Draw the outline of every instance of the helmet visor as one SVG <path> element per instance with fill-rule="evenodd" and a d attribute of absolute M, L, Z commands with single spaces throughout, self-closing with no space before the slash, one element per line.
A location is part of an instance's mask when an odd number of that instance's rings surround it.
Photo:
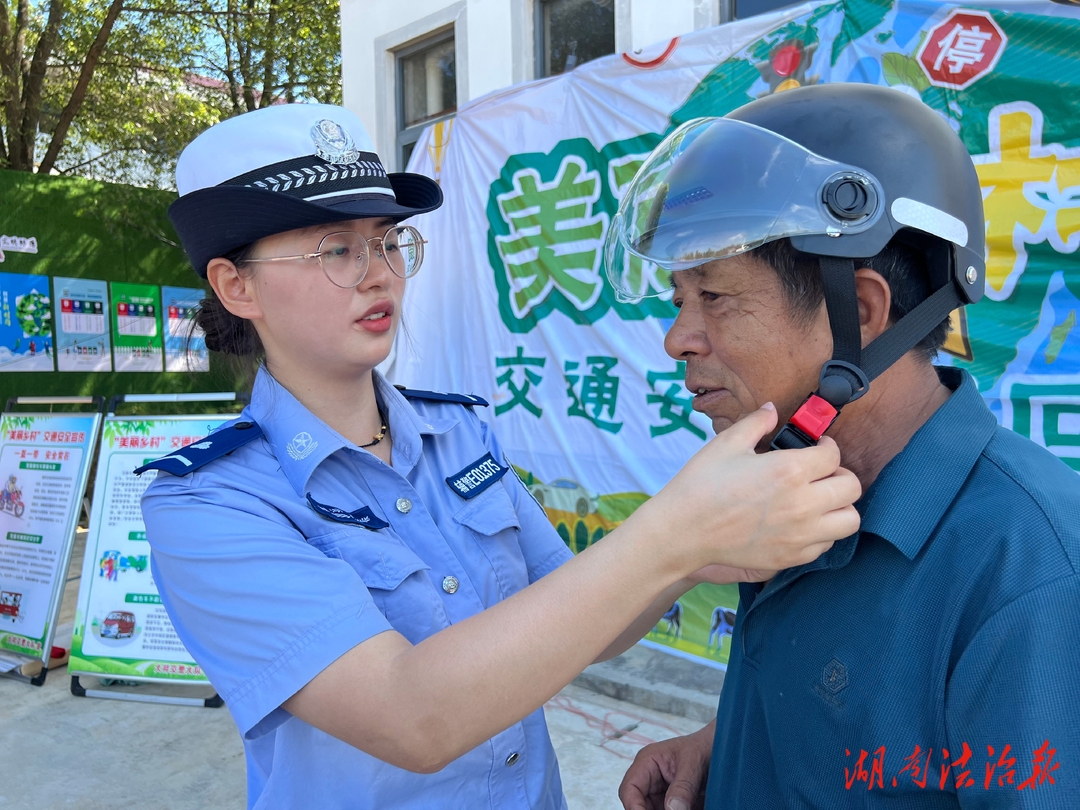
<path fill-rule="evenodd" d="M 676 129 L 654 150 L 626 189 L 607 235 L 606 272 L 620 300 L 635 300 L 664 293 L 659 282 L 668 272 L 743 253 L 770 241 L 793 236 L 856 233 L 867 229 L 880 217 L 883 194 L 876 180 L 860 169 L 822 157 L 777 134 L 748 123 L 724 118 L 708 118 L 690 121 Z"/>

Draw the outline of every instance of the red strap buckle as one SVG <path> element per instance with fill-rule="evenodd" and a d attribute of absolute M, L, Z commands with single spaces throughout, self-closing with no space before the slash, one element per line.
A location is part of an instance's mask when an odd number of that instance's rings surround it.
<path fill-rule="evenodd" d="M 829 402 L 815 394 L 811 394 L 790 419 L 790 423 L 816 442 L 826 432 L 838 415 L 838 410 L 832 406 Z"/>

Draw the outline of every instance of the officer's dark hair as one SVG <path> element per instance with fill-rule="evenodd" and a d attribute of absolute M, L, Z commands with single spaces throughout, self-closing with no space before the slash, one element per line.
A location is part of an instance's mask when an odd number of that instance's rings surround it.
<path fill-rule="evenodd" d="M 751 255 L 769 264 L 777 273 L 786 298 L 796 318 L 807 325 L 817 313 L 824 301 L 824 292 L 818 256 L 797 251 L 788 238 L 767 243 L 751 251 Z M 892 296 L 890 320 L 895 323 L 932 293 L 925 254 L 902 238 L 895 238 L 875 257 L 854 260 L 856 268 L 865 267 L 875 270 L 889 283 Z M 921 358 L 930 361 L 938 354 L 945 342 L 950 328 L 950 322 L 947 317 L 916 345 L 915 350 Z"/>
<path fill-rule="evenodd" d="M 237 316 L 225 308 L 211 288 L 195 313 L 194 325 L 203 330 L 207 348 L 213 351 L 241 357 L 260 357 L 263 353 L 263 346 L 251 321 Z M 242 276 L 251 272 L 243 262 L 254 253 L 254 243 L 233 251 L 223 257 L 233 262 Z"/>

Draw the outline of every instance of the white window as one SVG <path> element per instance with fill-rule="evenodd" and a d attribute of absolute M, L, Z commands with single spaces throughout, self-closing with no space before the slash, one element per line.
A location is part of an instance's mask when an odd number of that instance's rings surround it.
<path fill-rule="evenodd" d="M 397 165 L 402 171 L 406 166 L 418 139 L 428 124 L 452 116 L 457 110 L 457 73 L 454 29 L 452 26 L 432 36 L 395 52 L 397 73 Z"/>
<path fill-rule="evenodd" d="M 615 52 L 615 0 L 536 0 L 536 44 L 536 77 L 540 78 L 568 72 L 580 64 Z"/>

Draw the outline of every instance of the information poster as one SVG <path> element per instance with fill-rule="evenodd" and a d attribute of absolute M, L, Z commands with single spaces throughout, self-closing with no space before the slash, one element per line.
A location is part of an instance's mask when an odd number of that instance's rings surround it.
<path fill-rule="evenodd" d="M 156 285 L 151 285 L 110 282 L 110 295 L 112 307 L 112 334 L 116 372 L 162 371 L 163 362 L 163 343 L 159 293 L 161 289 Z"/>
<path fill-rule="evenodd" d="M 7 273 L 0 273 L 0 371 L 53 371 L 53 335 L 48 276 Z"/>
<path fill-rule="evenodd" d="M 196 441 L 229 418 L 222 416 L 196 416 L 153 419 L 110 417 L 105 420 L 93 495 L 93 504 L 76 613 L 69 670 L 74 674 L 104 675 L 136 680 L 161 680 L 206 683 L 206 677 L 179 640 L 162 605 L 150 568 L 150 553 L 140 508 L 140 496 L 155 477 L 153 471 L 137 477 L 132 471 L 138 466 Z"/>
<path fill-rule="evenodd" d="M 0 608 L 0 656 L 5 651 L 40 657 L 49 631 L 50 610 L 61 589 L 91 460 L 98 423 L 99 414 L 5 414 L 0 420 Z"/>
<path fill-rule="evenodd" d="M 209 372 L 209 354 L 205 341 L 205 332 L 194 324 L 194 316 L 198 306 L 205 296 L 203 289 L 162 286 L 162 301 L 166 319 L 165 344 L 165 371 L 178 371 Z"/>
<path fill-rule="evenodd" d="M 112 370 L 108 316 L 108 282 L 98 280 L 56 277 L 53 280 L 53 308 L 56 331 L 56 346 L 58 371 L 107 372 Z"/>

